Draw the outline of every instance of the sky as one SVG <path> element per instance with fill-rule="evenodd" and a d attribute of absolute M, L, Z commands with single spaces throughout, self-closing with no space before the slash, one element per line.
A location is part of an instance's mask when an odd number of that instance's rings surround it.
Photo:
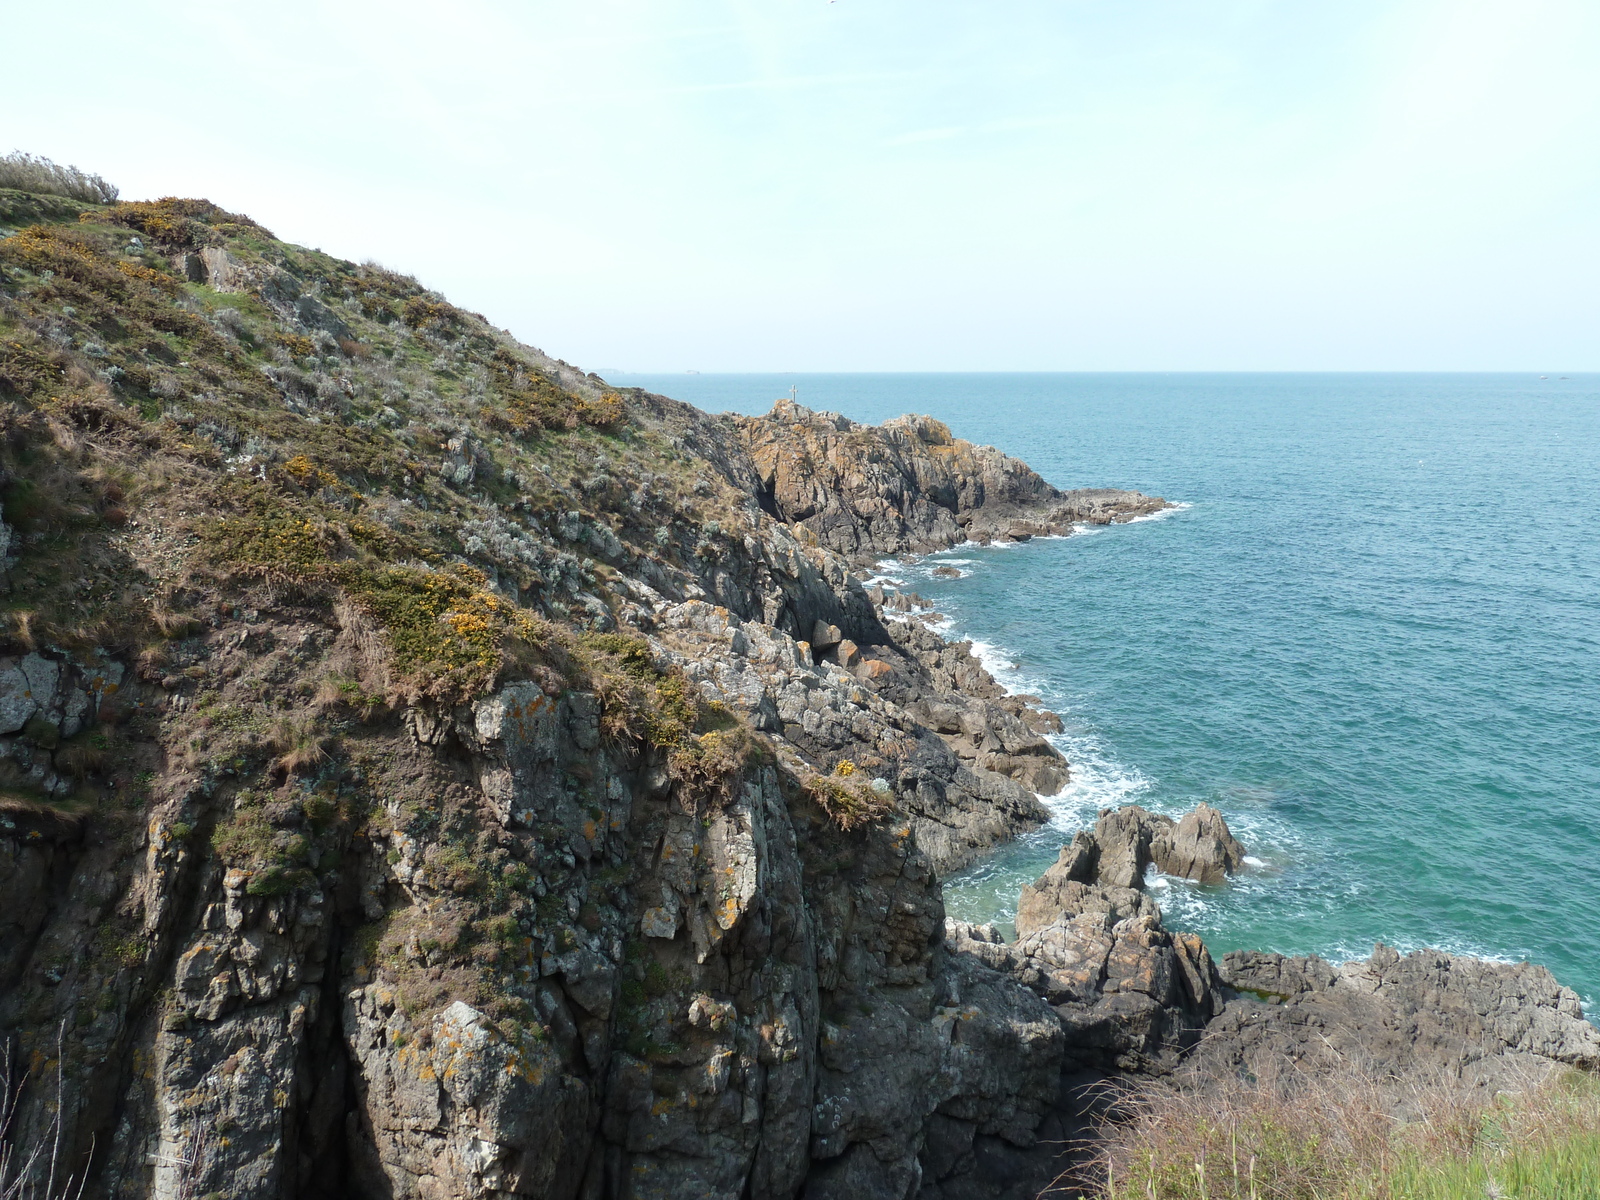
<path fill-rule="evenodd" d="M 10 46 L 71 49 L 6 55 L 0 143 L 102 173 L 131 198 L 201 194 L 298 242 L 402 270 L 551 354 L 599 371 L 1408 370 L 1600 370 L 1600 5 L 1590 0 L 615 0 L 510 2 L 75 0 L 69 18 L 50 5 L 9 5 L 0 26 Z"/>

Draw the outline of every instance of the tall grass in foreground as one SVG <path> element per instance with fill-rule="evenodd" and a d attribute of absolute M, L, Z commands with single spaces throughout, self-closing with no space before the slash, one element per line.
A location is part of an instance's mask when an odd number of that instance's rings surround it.
<path fill-rule="evenodd" d="M 1600 1200 L 1600 1080 L 1574 1071 L 1494 1097 L 1443 1081 L 1415 1084 L 1400 1092 L 1352 1070 L 1314 1077 L 1226 1081 L 1201 1090 L 1152 1089 L 1119 1099 L 1106 1116 L 1101 1152 L 1092 1168 L 1097 1193 L 1106 1200 Z"/>
<path fill-rule="evenodd" d="M 119 197 L 119 189 L 98 175 L 85 172 L 74 166 L 62 166 L 47 158 L 16 151 L 0 158 L 0 188 L 9 188 L 40 194 L 58 195 L 88 203 L 109 204 Z"/>
<path fill-rule="evenodd" d="M 0 1046 L 0 1200 L 80 1200 L 88 1177 L 66 1171 L 62 1162 L 62 1138 L 63 1062 L 65 1045 L 64 1024 L 59 1028 L 54 1063 L 54 1084 L 46 1129 L 29 1144 L 19 1145 L 17 1139 L 23 1089 L 28 1081 L 28 1073 L 18 1064 L 18 1048 L 11 1038 Z"/>

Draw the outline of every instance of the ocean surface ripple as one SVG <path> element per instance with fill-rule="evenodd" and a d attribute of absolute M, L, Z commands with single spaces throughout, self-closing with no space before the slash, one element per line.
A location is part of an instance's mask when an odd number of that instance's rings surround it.
<path fill-rule="evenodd" d="M 1056 485 L 1131 487 L 1182 503 L 1158 518 L 1010 547 L 961 547 L 893 570 L 950 618 L 949 635 L 969 638 L 1007 687 L 1040 695 L 1067 723 L 1058 741 L 1074 768 L 1050 826 L 947 882 L 951 915 L 1007 923 L 1018 892 L 1102 806 L 1133 802 L 1174 815 L 1203 800 L 1221 809 L 1253 856 L 1245 874 L 1221 888 L 1156 880 L 1168 923 L 1203 934 L 1215 954 L 1238 948 L 1363 957 L 1375 942 L 1542 962 L 1590 1001 L 1600 990 L 1600 625 L 1600 378 L 1460 375 L 787 375 L 615 378 L 712 408 L 761 413 L 794 383 L 802 403 L 873 423 L 910 410 L 945 419 L 956 434 L 1019 455 Z M 960 566 L 961 579 L 932 577 L 939 564 Z"/>

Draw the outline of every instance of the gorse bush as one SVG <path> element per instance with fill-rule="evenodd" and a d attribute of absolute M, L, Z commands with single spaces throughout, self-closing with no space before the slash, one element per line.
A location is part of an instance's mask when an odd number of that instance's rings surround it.
<path fill-rule="evenodd" d="M 137 201 L 118 203 L 106 213 L 83 214 L 79 220 L 105 220 L 134 230 L 162 244 L 177 248 L 202 246 L 221 241 L 224 236 L 253 231 L 270 238 L 271 233 L 246 215 L 229 212 L 205 199 L 165 197 L 154 201 Z"/>
<path fill-rule="evenodd" d="M 805 781 L 805 790 L 822 809 L 832 823 L 847 832 L 881 820 L 894 809 L 893 789 L 881 786 L 881 781 L 869 781 L 851 760 L 845 759 L 840 761 L 829 775 L 815 775 Z"/>
<path fill-rule="evenodd" d="M 0 187 L 29 192 L 63 196 L 88 203 L 107 204 L 117 201 L 119 189 L 97 174 L 87 173 L 74 166 L 62 166 L 45 157 L 15 152 L 0 158 Z"/>
<path fill-rule="evenodd" d="M 647 641 L 628 634 L 588 633 L 578 639 L 577 656 L 584 679 L 600 701 L 602 732 L 614 739 L 635 739 L 665 754 L 669 774 L 692 800 L 718 804 L 733 800 L 733 790 L 745 770 L 766 758 L 765 745 L 725 706 L 705 698 L 698 687 L 678 667 L 656 665 Z"/>

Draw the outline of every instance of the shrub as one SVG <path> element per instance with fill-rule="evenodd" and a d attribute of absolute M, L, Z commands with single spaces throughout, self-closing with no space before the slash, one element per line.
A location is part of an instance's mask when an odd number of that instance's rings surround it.
<path fill-rule="evenodd" d="M 88 203 L 108 204 L 117 200 L 120 190 L 98 175 L 85 172 L 74 166 L 62 166 L 47 158 L 17 151 L 0 158 L 0 187 L 30 192 L 62 196 Z"/>
<path fill-rule="evenodd" d="M 490 688 L 513 650 L 519 647 L 537 648 L 546 642 L 550 632 L 543 620 L 484 590 L 485 576 L 469 567 L 457 565 L 445 571 L 399 566 L 372 569 L 349 566 L 332 574 L 357 604 L 383 627 L 399 673 L 409 678 L 413 691 L 439 698 L 461 699 Z"/>
<path fill-rule="evenodd" d="M 215 226 L 220 233 L 251 231 L 269 238 L 273 235 L 248 217 L 223 210 L 208 200 L 165 197 L 158 200 L 119 203 L 103 214 L 84 214 L 80 219 L 101 219 L 133 229 L 162 244 L 177 248 L 204 246 L 220 239 L 210 231 Z"/>
<path fill-rule="evenodd" d="M 694 799 L 728 800 L 739 774 L 766 755 L 765 743 L 724 706 L 705 699 L 697 686 L 675 667 L 657 668 L 648 641 L 625 633 L 586 633 L 578 640 L 582 665 L 601 704 L 601 728 L 610 738 L 633 738 L 666 752 L 669 775 Z"/>
<path fill-rule="evenodd" d="M 272 578 L 307 577 L 320 571 L 327 563 L 337 544 L 337 537 L 331 529 L 307 515 L 262 498 L 251 512 L 220 519 L 201 531 L 209 556 L 217 562 Z"/>
<path fill-rule="evenodd" d="M 279 752 L 278 767 L 289 773 L 296 773 L 306 768 L 316 766 L 327 759 L 327 737 L 317 729 L 314 716 L 291 717 L 286 715 L 276 718 L 268 732 L 268 742 Z"/>
<path fill-rule="evenodd" d="M 844 759 L 832 775 L 815 775 L 804 782 L 806 791 L 836 826 L 847 832 L 880 820 L 893 810 L 894 802 L 892 789 L 877 790 L 870 782 L 859 777 L 853 764 Z"/>
<path fill-rule="evenodd" d="M 575 405 L 575 413 L 583 423 L 605 431 L 613 431 L 626 423 L 627 411 L 622 399 L 614 393 L 607 393 L 596 399 L 580 398 Z"/>
<path fill-rule="evenodd" d="M 419 295 L 407 300 L 402 311 L 402 316 L 405 324 L 414 329 L 434 321 L 445 323 L 453 323 L 459 316 L 459 310 L 447 302 L 427 295 Z"/>

